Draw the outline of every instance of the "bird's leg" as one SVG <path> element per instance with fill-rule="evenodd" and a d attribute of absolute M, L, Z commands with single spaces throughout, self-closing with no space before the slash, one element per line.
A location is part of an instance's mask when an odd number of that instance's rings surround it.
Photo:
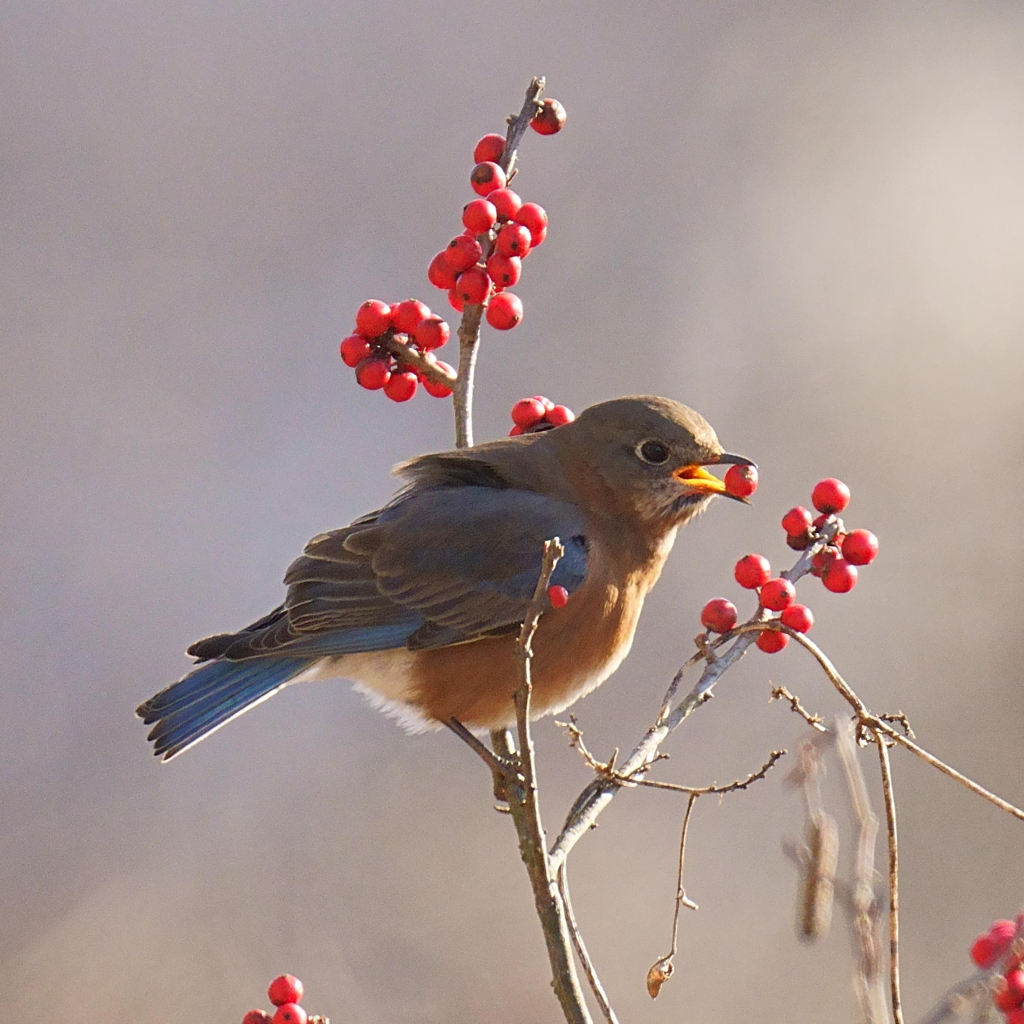
<path fill-rule="evenodd" d="M 513 777 L 518 773 L 519 767 L 514 757 L 514 753 L 509 757 L 501 756 L 490 749 L 461 722 L 453 717 L 444 723 L 449 729 L 472 749 L 490 767 L 494 780 L 494 793 L 497 800 L 508 803 L 505 791 L 505 786 L 508 779 Z"/>

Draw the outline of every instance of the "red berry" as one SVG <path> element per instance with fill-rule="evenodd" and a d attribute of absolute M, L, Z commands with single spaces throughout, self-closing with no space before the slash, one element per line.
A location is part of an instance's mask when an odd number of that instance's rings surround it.
<path fill-rule="evenodd" d="M 302 982 L 291 974 L 286 974 L 273 979 L 268 988 L 268 996 L 271 1003 L 277 1007 L 287 1003 L 300 1003 L 303 997 L 304 989 Z"/>
<path fill-rule="evenodd" d="M 1024 1024 L 1024 1008 L 1016 1008 L 1007 1013 L 1004 1020 L 1004 1024 Z"/>
<path fill-rule="evenodd" d="M 788 536 L 799 536 L 807 533 L 810 529 L 812 522 L 812 515 L 805 507 L 797 506 L 788 511 L 782 519 L 781 524 Z"/>
<path fill-rule="evenodd" d="M 496 162 L 500 160 L 505 148 L 505 137 L 494 133 L 490 133 L 482 137 L 476 144 L 474 151 L 474 159 L 477 163 L 486 162 Z"/>
<path fill-rule="evenodd" d="M 701 622 L 705 629 L 719 633 L 727 632 L 735 626 L 738 616 L 736 607 L 729 601 L 723 598 L 716 598 L 708 601 L 701 612 Z"/>
<path fill-rule="evenodd" d="M 388 361 L 380 357 L 370 357 L 361 361 L 356 368 L 356 379 L 360 386 L 369 390 L 377 390 L 383 388 L 391 376 Z"/>
<path fill-rule="evenodd" d="M 848 487 L 840 480 L 833 478 L 827 478 L 818 482 L 812 490 L 812 501 L 816 509 L 826 515 L 840 513 L 847 507 L 850 499 L 850 492 Z"/>
<path fill-rule="evenodd" d="M 491 281 L 486 271 L 474 266 L 462 273 L 457 280 L 456 292 L 465 304 L 480 304 L 486 301 L 491 289 Z"/>
<path fill-rule="evenodd" d="M 983 933 L 976 938 L 972 944 L 970 951 L 971 958 L 979 968 L 986 969 L 992 967 L 998 958 L 995 944 L 988 933 Z"/>
<path fill-rule="evenodd" d="M 413 333 L 420 322 L 431 315 L 430 309 L 423 303 L 415 299 L 407 299 L 397 304 L 392 310 L 394 327 L 397 331 L 409 334 Z"/>
<path fill-rule="evenodd" d="M 444 384 L 434 382 L 428 379 L 423 379 L 423 386 L 427 393 L 433 397 L 440 398 L 446 398 L 452 395 L 452 388 Z M 436 363 L 437 367 L 454 376 L 454 370 L 450 365 L 437 359 Z"/>
<path fill-rule="evenodd" d="M 347 366 L 354 367 L 362 360 L 366 358 L 371 354 L 372 346 L 362 335 L 350 335 L 343 340 L 340 345 L 340 356 Z"/>
<path fill-rule="evenodd" d="M 758 635 L 756 643 L 758 648 L 766 653 L 777 653 L 787 646 L 789 638 L 786 634 L 776 630 L 766 630 L 761 631 Z"/>
<path fill-rule="evenodd" d="M 476 234 L 487 232 L 493 227 L 497 220 L 498 215 L 495 207 L 488 199 L 480 198 L 470 202 L 463 208 L 462 221 L 465 227 Z"/>
<path fill-rule="evenodd" d="M 813 625 L 814 619 L 811 611 L 807 606 L 793 603 L 783 610 L 780 616 L 781 623 L 799 633 L 807 633 Z"/>
<path fill-rule="evenodd" d="M 450 328 L 446 321 L 435 314 L 422 320 L 413 331 L 413 337 L 417 345 L 425 351 L 434 350 L 446 344 L 450 336 Z"/>
<path fill-rule="evenodd" d="M 791 549 L 800 551 L 804 550 L 810 545 L 812 538 L 811 531 L 806 531 L 805 533 L 798 535 L 787 534 L 786 543 Z"/>
<path fill-rule="evenodd" d="M 555 99 L 549 98 L 542 101 L 541 106 L 530 122 L 531 127 L 541 135 L 551 135 L 560 131 L 566 123 L 566 113 L 564 107 Z"/>
<path fill-rule="evenodd" d="M 272 1018 L 270 1014 L 263 1010 L 259 1009 L 254 1009 L 247 1012 L 243 1018 L 242 1024 L 272 1024 Z"/>
<path fill-rule="evenodd" d="M 272 1024 L 307 1024 L 307 1015 L 305 1010 L 298 1004 L 293 1002 L 280 1005 L 277 1010 L 272 1019 Z"/>
<path fill-rule="evenodd" d="M 814 554 L 811 560 L 812 574 L 821 577 L 830 564 L 838 557 L 838 553 L 836 549 L 831 547 L 825 547 Z"/>
<path fill-rule="evenodd" d="M 453 287 L 448 294 L 448 300 L 450 305 L 458 312 L 463 312 L 465 304 L 459 295 L 456 287 Z"/>
<path fill-rule="evenodd" d="M 547 422 L 556 427 L 561 426 L 574 421 L 575 417 L 574 413 L 567 407 L 563 405 L 556 405 L 546 411 L 546 418 Z"/>
<path fill-rule="evenodd" d="M 748 589 L 758 589 L 772 577 L 768 560 L 758 554 L 748 554 L 737 562 L 734 569 L 734 577 L 741 586 Z"/>
<path fill-rule="evenodd" d="M 514 424 L 510 430 L 508 436 L 511 437 L 520 436 L 525 432 L 523 428 L 519 426 Z"/>
<path fill-rule="evenodd" d="M 546 410 L 541 402 L 533 398 L 517 401 L 511 409 L 511 416 L 514 423 L 525 430 L 535 425 L 545 418 Z"/>
<path fill-rule="evenodd" d="M 528 229 L 523 225 L 514 223 L 508 223 L 499 230 L 495 244 L 496 251 L 500 254 L 506 256 L 517 256 L 521 258 L 528 254 L 531 246 L 531 235 Z"/>
<path fill-rule="evenodd" d="M 822 580 L 827 590 L 836 593 L 846 593 L 852 590 L 857 583 L 858 573 L 857 567 L 842 557 L 834 557 L 822 571 Z"/>
<path fill-rule="evenodd" d="M 820 531 L 823 526 L 825 525 L 829 518 L 829 514 L 821 514 L 814 519 L 812 523 L 812 529 L 815 531 Z"/>
<path fill-rule="evenodd" d="M 386 396 L 393 401 L 401 403 L 410 400 L 414 395 L 418 386 L 418 378 L 414 371 L 403 371 L 392 374 L 383 389 Z"/>
<path fill-rule="evenodd" d="M 447 290 L 454 287 L 457 274 L 449 265 L 447 259 L 447 251 L 442 251 L 434 256 L 428 268 L 427 276 L 431 284 L 438 288 Z"/>
<path fill-rule="evenodd" d="M 480 260 L 482 253 L 482 249 L 478 241 L 471 236 L 465 234 L 454 237 L 445 251 L 445 263 L 456 275 L 476 265 Z"/>
<path fill-rule="evenodd" d="M 554 404 L 551 400 L 544 396 L 537 395 L 532 397 L 544 406 L 545 410 L 549 411 L 554 408 Z"/>
<path fill-rule="evenodd" d="M 497 163 L 490 161 L 478 162 L 471 173 L 470 180 L 472 187 L 478 195 L 485 196 L 496 189 L 504 188 L 506 184 L 506 174 Z"/>
<path fill-rule="evenodd" d="M 725 474 L 724 482 L 727 493 L 736 497 L 747 498 L 756 491 L 758 484 L 758 475 L 755 467 L 742 465 L 732 465 Z"/>
<path fill-rule="evenodd" d="M 1018 968 L 1010 970 L 1004 977 L 998 979 L 997 986 L 993 992 L 993 1001 L 996 1007 L 1003 1012 L 1007 1013 L 1020 1007 L 1024 999 L 1024 971 Z"/>
<path fill-rule="evenodd" d="M 877 538 L 872 532 L 862 529 L 851 531 L 843 540 L 841 547 L 843 556 L 854 565 L 866 565 L 872 562 L 878 553 L 879 547 Z"/>
<path fill-rule="evenodd" d="M 521 197 L 511 189 L 503 188 L 490 193 L 487 198 L 495 207 L 499 220 L 512 220 L 523 205 Z"/>
<path fill-rule="evenodd" d="M 558 609 L 565 607 L 569 598 L 569 593 L 565 587 L 553 585 L 548 587 L 547 593 L 550 604 L 553 608 Z"/>
<path fill-rule="evenodd" d="M 760 602 L 763 607 L 773 611 L 782 611 L 792 605 L 795 599 L 795 588 L 789 580 L 780 577 L 774 579 L 770 579 L 761 587 L 760 596 Z"/>
<path fill-rule="evenodd" d="M 497 287 L 503 288 L 515 285 L 520 280 L 522 264 L 520 258 L 516 256 L 506 256 L 495 252 L 487 261 L 486 265 L 488 274 Z"/>
<path fill-rule="evenodd" d="M 524 203 L 514 217 L 515 222 L 525 226 L 531 233 L 531 247 L 539 246 L 543 240 L 542 233 L 546 235 L 546 231 L 548 224 L 548 217 L 545 210 L 536 203 Z"/>
<path fill-rule="evenodd" d="M 522 319 L 523 313 L 522 303 L 517 296 L 510 292 L 505 291 L 493 296 L 486 310 L 486 317 L 488 324 L 499 330 L 507 330 L 516 327 Z"/>
<path fill-rule="evenodd" d="M 356 315 L 356 332 L 368 338 L 376 338 L 385 332 L 392 324 L 391 308 L 388 303 L 378 300 L 369 300 L 361 305 Z"/>

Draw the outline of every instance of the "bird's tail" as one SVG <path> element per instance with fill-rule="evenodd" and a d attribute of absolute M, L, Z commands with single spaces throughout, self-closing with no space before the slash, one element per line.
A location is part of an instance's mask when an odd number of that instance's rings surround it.
<path fill-rule="evenodd" d="M 311 663 L 311 659 L 294 657 L 264 657 L 239 661 L 215 660 L 201 665 L 139 706 L 135 713 L 147 724 L 156 723 L 147 738 L 154 743 L 154 753 L 165 761 L 171 759 L 245 711 L 268 698 Z"/>

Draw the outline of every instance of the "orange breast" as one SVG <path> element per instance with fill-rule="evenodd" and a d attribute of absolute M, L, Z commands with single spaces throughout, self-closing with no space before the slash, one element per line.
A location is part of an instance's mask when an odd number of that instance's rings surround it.
<path fill-rule="evenodd" d="M 606 679 L 628 653 L 645 595 L 659 571 L 634 573 L 624 579 L 607 566 L 592 566 L 586 582 L 573 594 L 565 607 L 544 613 L 535 638 L 532 668 L 534 717 L 561 710 Z M 516 721 L 512 696 L 519 682 L 514 634 L 416 654 L 411 674 L 418 688 L 412 702 L 430 717 L 443 721 L 455 716 L 468 727 L 492 729 L 509 726 Z"/>

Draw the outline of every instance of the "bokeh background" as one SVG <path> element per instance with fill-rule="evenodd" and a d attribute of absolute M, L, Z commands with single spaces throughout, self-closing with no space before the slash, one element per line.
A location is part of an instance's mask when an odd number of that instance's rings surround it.
<path fill-rule="evenodd" d="M 876 531 L 883 553 L 853 594 L 838 598 L 807 581 L 819 641 L 874 708 L 907 711 L 925 745 L 1019 804 L 1023 799 L 1021 671 L 1024 321 L 1024 8 L 1005 2 L 468 3 L 58 2 L 13 2 L 0 8 L 0 446 L 2 687 L 0 691 L 0 974 L 10 1019 L 231 1022 L 262 1001 L 267 980 L 286 969 L 306 980 L 308 1007 L 342 1022 L 556 1021 L 542 942 L 509 821 L 493 813 L 485 771 L 451 736 L 407 737 L 339 682 L 290 689 L 166 768 L 151 759 L 134 705 L 185 670 L 184 646 L 202 634 L 243 625 L 279 602 L 281 572 L 307 539 L 383 502 L 394 462 L 452 442 L 450 406 L 422 395 L 403 407 L 357 389 L 335 350 L 362 299 L 414 295 L 445 306 L 423 276 L 430 257 L 457 231 L 474 140 L 519 107 L 530 74 L 543 73 L 570 116 L 561 136 L 526 138 L 518 189 L 551 212 L 551 237 L 525 267 L 523 326 L 485 339 L 478 382 L 477 437 L 503 435 L 511 402 L 539 390 L 578 409 L 621 393 L 666 393 L 703 411 L 728 447 L 758 459 L 763 481 L 753 509 L 725 503 L 683 533 L 622 670 L 575 710 L 596 753 L 635 743 L 691 644 L 701 603 L 716 593 L 738 598 L 730 567 L 748 549 L 787 562 L 778 519 L 822 474 L 843 476 L 855 492 L 847 523 Z M 779 844 L 801 830 L 801 806 L 779 769 L 751 792 L 697 804 L 687 863 L 687 890 L 702 908 L 684 917 L 679 971 L 655 1004 L 643 989 L 646 970 L 668 945 L 681 800 L 648 791 L 623 794 L 573 856 L 576 912 L 624 1021 L 855 1020 L 848 937 L 840 920 L 825 943 L 808 950 L 794 939 L 795 880 Z M 894 757 L 902 842 L 904 996 L 912 1020 L 967 970 L 973 933 L 1020 906 L 1024 827 L 900 751 Z M 799 719 L 767 699 L 771 678 L 829 715 L 840 707 L 804 656 L 750 656 L 671 742 L 661 777 L 698 784 L 742 776 L 804 733 Z M 588 774 L 549 720 L 537 727 L 548 824 L 554 827 Z"/>

